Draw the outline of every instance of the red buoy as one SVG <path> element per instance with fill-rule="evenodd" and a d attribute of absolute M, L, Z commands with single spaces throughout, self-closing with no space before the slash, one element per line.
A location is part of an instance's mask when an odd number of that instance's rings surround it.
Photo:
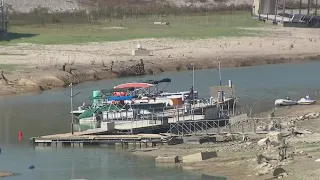
<path fill-rule="evenodd" d="M 19 141 L 22 141 L 23 137 L 23 134 L 20 130 L 18 133 L 18 137 Z"/>

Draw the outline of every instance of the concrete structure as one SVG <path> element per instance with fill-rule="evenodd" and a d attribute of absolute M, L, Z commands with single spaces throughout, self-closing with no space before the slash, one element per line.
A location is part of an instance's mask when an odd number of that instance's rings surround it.
<path fill-rule="evenodd" d="M 159 157 L 155 158 L 155 162 L 158 163 L 175 163 L 179 162 L 179 160 L 178 156 L 157 156 Z"/>
<path fill-rule="evenodd" d="M 151 55 L 151 51 L 146 49 L 135 49 L 133 50 L 132 51 L 132 56 L 150 56 Z"/>
<path fill-rule="evenodd" d="M 109 131 L 113 131 L 115 128 L 115 123 L 113 122 L 101 122 L 101 129 L 104 130 Z"/>
<path fill-rule="evenodd" d="M 185 156 L 182 157 L 183 164 L 184 163 L 196 162 L 208 159 L 215 157 L 217 157 L 217 153 L 214 151 L 210 152 L 201 152 Z"/>

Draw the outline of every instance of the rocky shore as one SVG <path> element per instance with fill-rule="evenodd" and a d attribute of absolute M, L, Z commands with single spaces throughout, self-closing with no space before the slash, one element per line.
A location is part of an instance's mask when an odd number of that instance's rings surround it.
<path fill-rule="evenodd" d="M 320 125 L 319 117 L 320 105 L 314 105 L 312 106 L 297 106 L 288 111 L 288 108 L 281 108 L 276 112 L 276 116 L 280 116 L 285 113 L 289 117 L 283 117 L 279 124 L 282 129 L 281 133 L 271 129 L 267 134 L 261 134 L 249 133 L 244 136 L 240 134 L 210 135 L 216 137 L 214 142 L 198 143 L 194 141 L 172 146 L 162 146 L 157 148 L 142 150 L 131 150 L 134 154 L 142 156 L 163 157 L 173 157 L 178 156 L 181 161 L 174 164 L 180 164 L 184 169 L 198 172 L 210 175 L 227 177 L 228 179 L 243 180 L 278 179 L 278 178 L 298 180 L 303 179 L 314 180 L 319 179 L 320 155 L 319 147 L 320 143 L 320 132 L 316 127 Z M 216 152 L 218 156 L 202 160 L 196 156 L 193 158 L 194 162 L 184 162 L 184 157 L 199 153 L 200 152 Z M 189 138 L 204 138 L 198 136 Z M 160 166 L 164 163 L 156 163 Z"/>
<path fill-rule="evenodd" d="M 191 63 L 194 63 L 195 69 L 207 69 L 217 67 L 217 60 L 221 60 L 223 67 L 241 67 L 268 64 L 302 62 L 318 60 L 320 55 L 319 51 L 320 45 L 317 41 L 320 40 L 320 33 L 315 29 L 307 29 L 269 27 L 263 30 L 270 33 L 270 35 L 261 37 L 228 37 L 222 38 L 186 40 L 180 39 L 143 39 L 114 42 L 93 43 L 69 45 L 48 45 L 20 44 L 9 46 L 3 46 L 0 51 L 0 95 L 18 94 L 28 92 L 34 92 L 61 87 L 66 87 L 70 82 L 77 83 L 88 81 L 98 80 L 128 76 L 150 75 L 160 73 L 167 71 L 181 71 L 193 69 Z M 132 56 L 130 52 L 139 44 L 151 51 L 151 56 Z"/>

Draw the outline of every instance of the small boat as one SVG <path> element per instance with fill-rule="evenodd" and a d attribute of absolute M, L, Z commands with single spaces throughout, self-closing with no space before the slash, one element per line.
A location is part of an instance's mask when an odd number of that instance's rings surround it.
<path fill-rule="evenodd" d="M 301 98 L 298 102 L 299 105 L 311 105 L 316 103 L 316 100 L 311 99 L 309 95 L 308 94 L 305 98 Z"/>
<path fill-rule="evenodd" d="M 275 105 L 278 106 L 289 106 L 296 105 L 299 103 L 297 101 L 293 100 L 291 100 L 288 96 L 287 99 L 279 99 L 275 100 Z"/>

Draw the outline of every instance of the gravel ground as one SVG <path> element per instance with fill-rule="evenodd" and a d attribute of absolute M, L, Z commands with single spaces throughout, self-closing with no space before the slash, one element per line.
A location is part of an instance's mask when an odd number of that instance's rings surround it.
<path fill-rule="evenodd" d="M 13 10 L 17 12 L 28 12 L 33 9 L 39 6 L 48 8 L 53 11 L 70 11 L 74 10 L 81 9 L 81 6 L 79 5 L 77 0 L 5 0 L 5 3 L 11 5 Z"/>

